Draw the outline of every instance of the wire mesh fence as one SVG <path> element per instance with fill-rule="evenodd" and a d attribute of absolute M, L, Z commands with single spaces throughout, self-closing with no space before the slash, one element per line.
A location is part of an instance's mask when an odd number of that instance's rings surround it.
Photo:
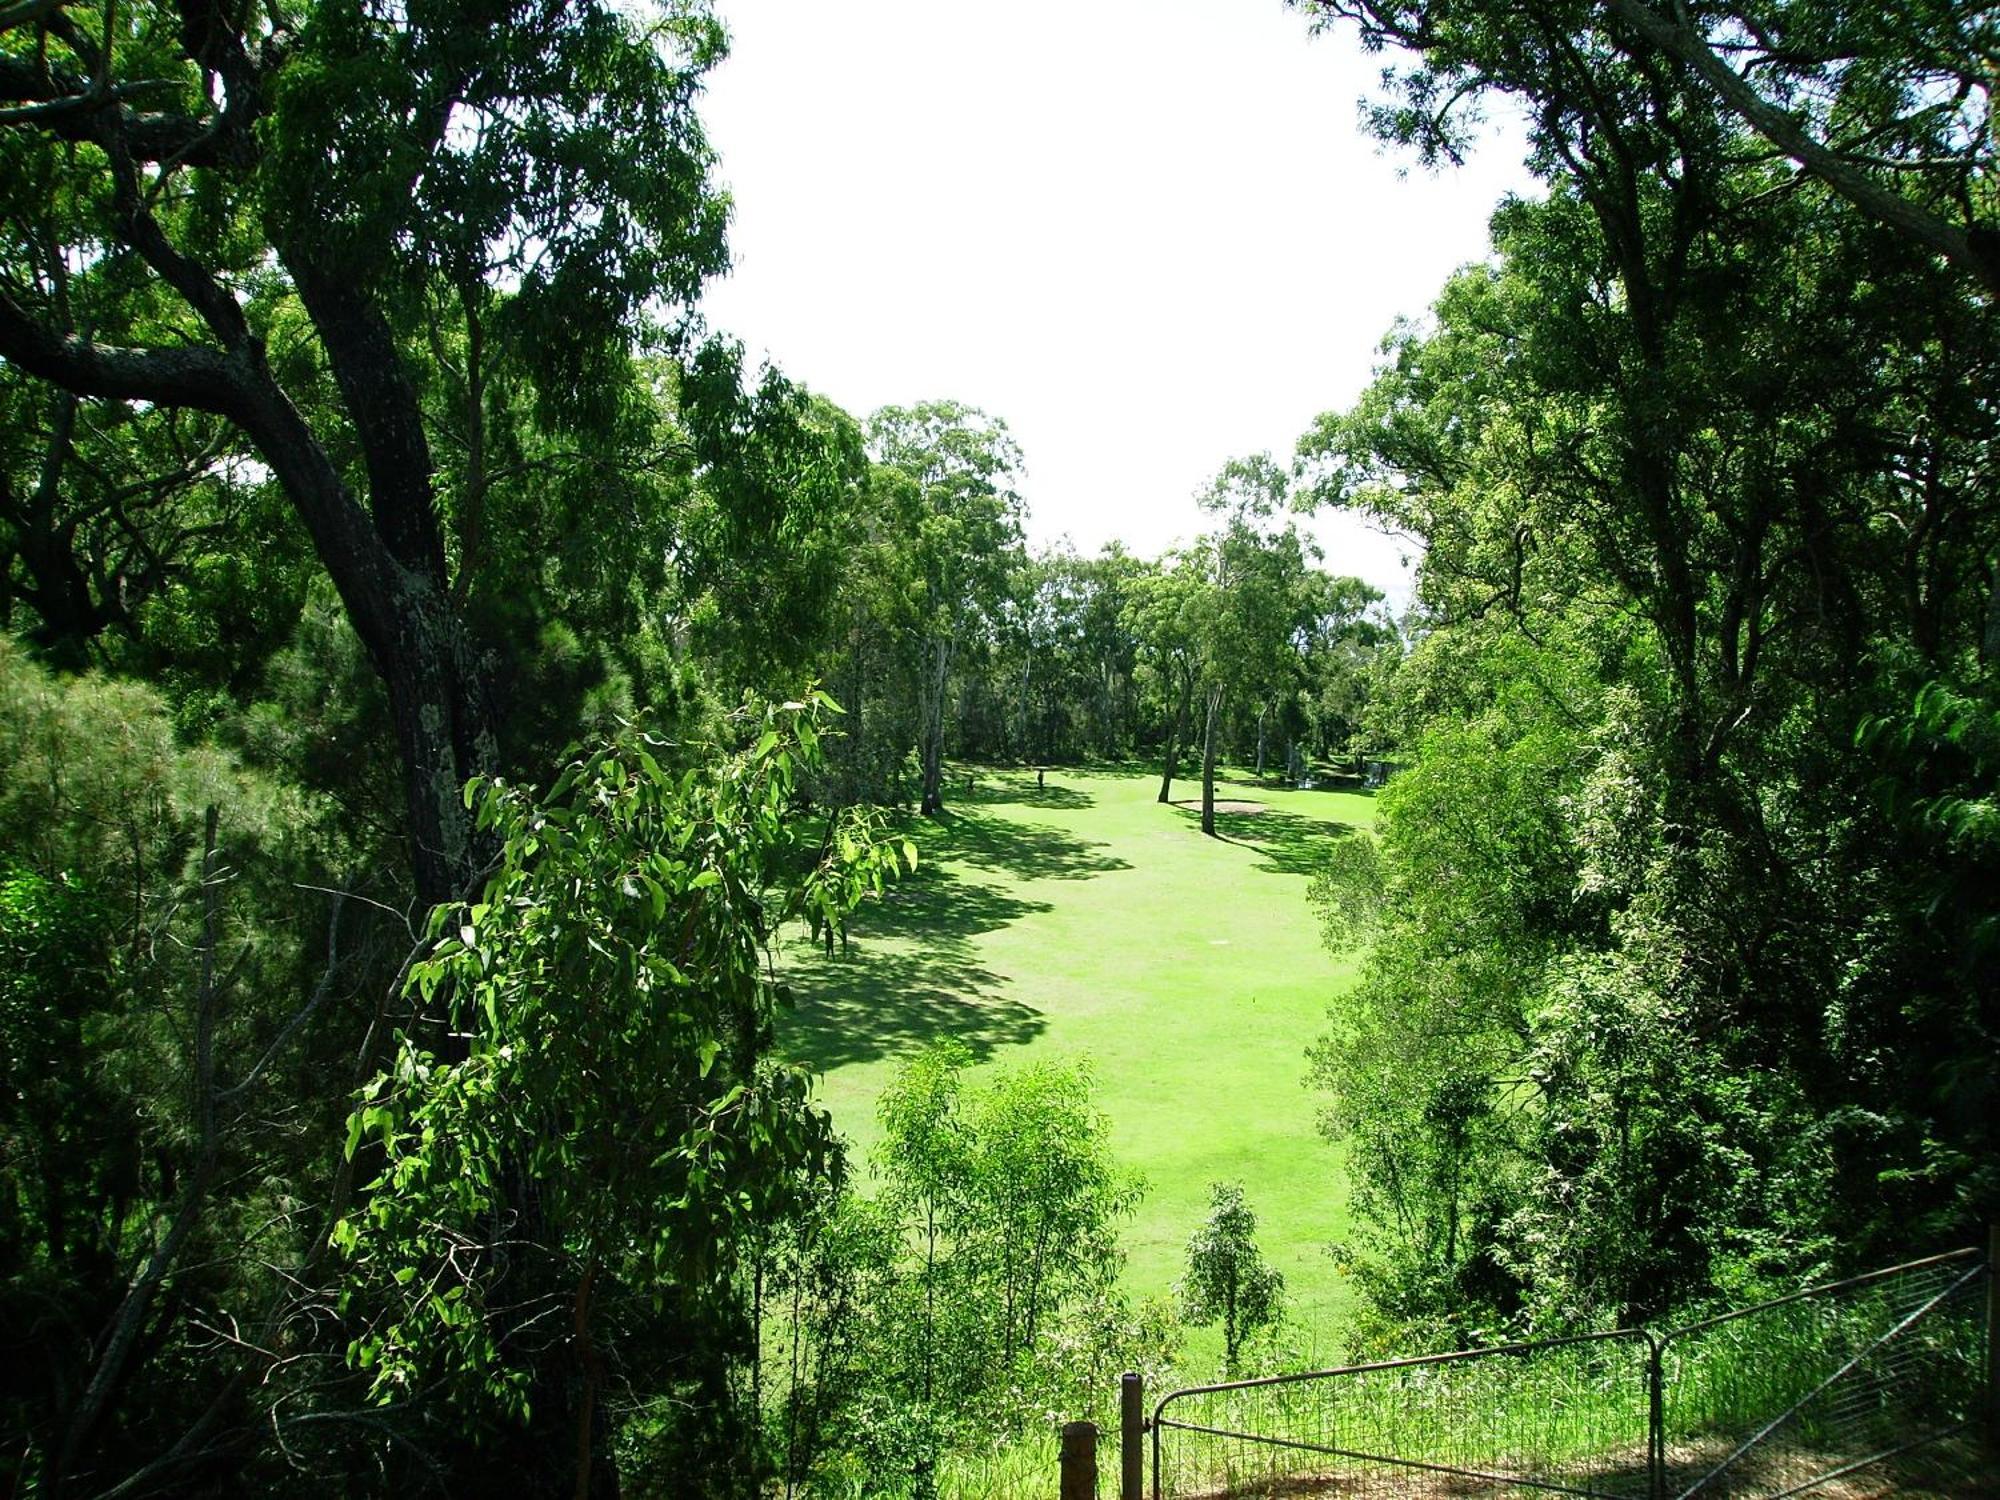
<path fill-rule="evenodd" d="M 1150 1423 L 1151 1491 L 1156 1500 L 1229 1500 L 1283 1496 L 1404 1496 L 1573 1494 L 1627 1500 L 1790 1495 L 1920 1448 L 1941 1455 L 1993 1397 L 1989 1370 L 1991 1257 L 1969 1249 L 1824 1286 L 1660 1334 L 1630 1330 L 1190 1388 L 1163 1397 Z"/>
<path fill-rule="evenodd" d="M 1675 1496 L 1779 1496 L 1955 1433 L 1969 1424 L 1984 1393 L 1986 1267 L 1976 1251 L 1966 1250 L 1777 1300 L 1664 1334 L 1659 1339 L 1663 1393 L 1660 1443 L 1664 1494 Z"/>
<path fill-rule="evenodd" d="M 1447 1480 L 1533 1492 L 1644 1498 L 1648 1493 L 1650 1344 L 1643 1332 L 1623 1331 L 1192 1389 L 1165 1397 L 1154 1415 L 1155 1495 L 1176 1497 L 1271 1496 L 1307 1493 L 1433 1496 L 1463 1489 Z"/>

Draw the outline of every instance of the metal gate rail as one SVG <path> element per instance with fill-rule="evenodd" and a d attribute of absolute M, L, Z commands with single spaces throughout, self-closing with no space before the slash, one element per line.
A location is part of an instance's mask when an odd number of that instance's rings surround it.
<path fill-rule="evenodd" d="M 1565 1471 L 1560 1409 L 1543 1406 L 1540 1414 L 1554 1417 L 1553 1428 L 1528 1416 L 1524 1426 L 1542 1428 L 1535 1433 L 1516 1428 L 1516 1458 L 1544 1458 L 1543 1464 L 1455 1461 L 1395 1451 L 1397 1428 L 1428 1427 L 1434 1436 L 1470 1432 L 1469 1410 L 1504 1381 L 1456 1380 L 1457 1372 L 1511 1360 L 1516 1366 L 1568 1353 L 1585 1355 L 1576 1366 L 1637 1373 L 1629 1388 L 1632 1442 L 1642 1441 L 1647 1430 L 1643 1370 L 1650 1361 L 1650 1338 L 1643 1330 L 1621 1329 L 1438 1354 L 1356 1364 L 1332 1369 L 1217 1383 L 1171 1391 L 1155 1405 L 1151 1426 L 1154 1500 L 1165 1500 L 1163 1448 L 1166 1433 L 1181 1432 L 1230 1440 L 1252 1448 L 1335 1458 L 1416 1474 L 1447 1475 L 1559 1494 L 1624 1497 L 1633 1490 L 1596 1487 Z M 1170 1410 L 1198 1402 L 1248 1414 L 1260 1396 L 1290 1387 L 1342 1397 L 1308 1402 L 1319 1440 L 1254 1432 L 1239 1424 L 1224 1425 L 1173 1416 Z M 1637 1366 L 1622 1360 L 1608 1365 L 1588 1357 L 1620 1345 L 1641 1345 L 1648 1357 Z M 1247 1465 L 1226 1463 L 1214 1477 L 1229 1486 Z M 1282 1481 L 1277 1464 L 1257 1465 L 1270 1481 Z M 1351 1399 L 1356 1385 L 1365 1392 L 1359 1400 Z M 1365 1436 L 1391 1441 L 1361 1442 Z"/>
<path fill-rule="evenodd" d="M 1439 1477 L 1510 1489 L 1621 1500 L 1686 1500 L 1712 1494 L 1755 1494 L 1774 1500 L 1967 1430 L 1981 1405 L 2000 1415 L 1993 1285 L 1994 1249 L 1963 1249 L 1852 1277 L 1668 1330 L 1625 1329 L 1181 1388 L 1159 1399 L 1148 1422 L 1153 1500 L 1300 1489 L 1326 1482 L 1327 1459 L 1362 1469 L 1345 1477 L 1375 1487 L 1436 1493 Z M 1168 1444 L 1194 1448 L 1193 1464 L 1175 1463 L 1170 1487 Z"/>

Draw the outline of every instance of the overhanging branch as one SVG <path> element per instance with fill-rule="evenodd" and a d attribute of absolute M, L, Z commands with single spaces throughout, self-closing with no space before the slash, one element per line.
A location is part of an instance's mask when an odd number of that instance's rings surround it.
<path fill-rule="evenodd" d="M 136 348 L 103 344 L 72 334 L 58 333 L 36 320 L 4 289 L 0 289 L 0 357 L 30 374 L 49 381 L 77 395 L 199 409 L 234 417 L 241 410 L 240 391 L 226 353 L 210 346 L 196 345 L 168 348 Z"/>
<path fill-rule="evenodd" d="M 2000 262 L 1982 252 L 1969 232 L 1886 187 L 1810 135 L 1788 113 L 1768 102 L 1714 52 L 1700 35 L 1662 15 L 1641 0 L 1606 0 L 1607 9 L 1631 26 L 1643 39 L 1687 65 L 1743 120 L 1833 190 L 1869 216 L 1937 254 L 1972 277 L 1990 294 L 2000 293 Z"/>

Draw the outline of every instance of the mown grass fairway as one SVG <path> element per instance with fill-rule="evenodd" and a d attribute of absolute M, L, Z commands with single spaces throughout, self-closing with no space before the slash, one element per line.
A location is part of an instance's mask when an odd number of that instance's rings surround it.
<path fill-rule="evenodd" d="M 1313 1128 L 1318 1099 L 1303 1084 L 1304 1052 L 1349 973 L 1323 950 L 1305 892 L 1322 846 L 1342 830 L 1372 823 L 1373 799 L 1362 793 L 1281 790 L 1232 779 L 1221 795 L 1263 803 L 1264 812 L 1218 817 L 1222 840 L 1202 837 L 1195 812 L 1155 802 L 1159 774 L 1140 770 L 1052 771 L 1038 790 L 1033 772 L 978 770 L 972 794 L 956 773 L 941 823 L 916 822 L 922 868 L 854 921 L 851 955 L 827 960 L 801 944 L 787 954 L 798 1006 L 782 1038 L 789 1053 L 823 1072 L 823 1097 L 860 1154 L 876 1140 L 875 1099 L 903 1054 L 936 1038 L 958 1037 L 982 1063 L 1004 1064 L 1050 1054 L 1090 1059 L 1120 1158 L 1145 1175 L 1149 1192 L 1126 1236 L 1131 1288 L 1164 1295 L 1179 1272 L 1185 1241 L 1205 1212 L 1210 1181 L 1244 1182 L 1266 1254 L 1286 1277 L 1298 1339 L 1324 1353 L 1326 1326 L 1347 1295 L 1323 1247 L 1346 1230 L 1337 1156 Z M 1191 1365 L 1215 1360 L 1204 1338 L 1189 1347 Z M 1199 796 L 1199 782 L 1176 782 L 1176 797 Z"/>

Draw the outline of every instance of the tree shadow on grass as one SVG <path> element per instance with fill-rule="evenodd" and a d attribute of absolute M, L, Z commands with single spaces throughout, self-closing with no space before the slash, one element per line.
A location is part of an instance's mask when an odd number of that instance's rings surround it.
<path fill-rule="evenodd" d="M 973 807 L 948 808 L 927 833 L 921 826 L 911 831 L 921 853 L 919 869 L 855 912 L 845 949 L 827 957 L 800 954 L 785 964 L 796 1007 L 779 1025 L 784 1052 L 817 1072 L 906 1053 L 938 1040 L 954 1037 L 982 1061 L 1000 1048 L 1031 1042 L 1047 1025 L 1040 1012 L 1008 995 L 1009 978 L 986 968 L 975 942 L 981 936 L 1053 906 L 973 877 L 984 872 L 1019 880 L 1082 879 L 1131 866 L 1104 851 L 1107 846 L 1046 824 L 1023 823 Z"/>
<path fill-rule="evenodd" d="M 779 1024 L 783 1052 L 817 1072 L 907 1053 L 939 1040 L 958 1039 L 981 1061 L 1002 1047 L 1031 1042 L 1047 1025 L 1039 1011 L 1005 995 L 1007 980 L 978 961 L 973 938 L 1049 908 L 1049 903 L 1022 899 L 996 887 L 962 880 L 931 865 L 863 906 L 852 919 L 845 950 L 830 957 L 800 958 L 786 965 L 795 1008 Z"/>
<path fill-rule="evenodd" d="M 1259 778 L 1252 769 L 1218 770 L 1217 787 L 1230 786 L 1244 789 L 1246 795 L 1275 790 L 1287 791 L 1340 792 L 1374 798 L 1376 788 L 1367 786 L 1362 776 L 1351 772 L 1318 770 L 1312 772 L 1313 785 L 1302 789 L 1290 778 L 1274 770 Z"/>
<path fill-rule="evenodd" d="M 1356 831 L 1351 824 L 1306 817 L 1295 813 L 1268 808 L 1256 813 L 1216 813 L 1216 834 L 1224 841 L 1254 850 L 1260 857 L 1258 868 L 1269 872 L 1308 876 L 1317 875 L 1324 867 L 1333 844 Z M 1199 831 L 1199 803 L 1193 809 L 1178 809 L 1195 831 Z"/>
<path fill-rule="evenodd" d="M 976 1060 L 985 1060 L 1001 1048 L 1027 1044 L 1045 1030 L 1046 1020 L 1038 1010 L 1000 994 L 1005 979 L 959 955 L 926 950 L 870 953 L 859 948 L 854 954 L 822 963 L 792 978 L 797 1007 L 780 1025 L 784 1053 L 816 1073 L 912 1052 L 940 1040 L 954 1039 L 965 1045 Z"/>
<path fill-rule="evenodd" d="M 1052 771 L 1038 786 L 1032 772 L 973 772 L 969 791 L 965 778 L 946 782 L 945 801 L 947 812 L 955 805 L 973 807 L 1000 804 L 1010 804 L 1051 810 L 1080 811 L 1095 805 L 1096 796 L 1054 779 L 1065 773 Z"/>
<path fill-rule="evenodd" d="M 941 847 L 950 858 L 981 869 L 1003 872 L 1021 880 L 1079 879 L 1132 867 L 1126 860 L 1099 852 L 1109 846 L 1049 825 L 1022 823 L 968 809 L 954 812 L 948 807 L 940 819 L 946 834 Z"/>

